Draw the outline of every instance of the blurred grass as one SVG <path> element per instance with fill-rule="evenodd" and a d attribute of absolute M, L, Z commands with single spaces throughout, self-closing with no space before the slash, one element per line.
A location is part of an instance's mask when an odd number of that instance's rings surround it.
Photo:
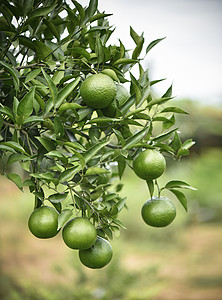
<path fill-rule="evenodd" d="M 122 213 L 121 218 L 128 230 L 121 230 L 121 236 L 119 240 L 115 239 L 112 243 L 114 250 L 114 258 L 110 265 L 101 270 L 89 270 L 80 264 L 77 253 L 67 248 L 64 244 L 60 234 L 55 238 L 47 241 L 34 238 L 27 229 L 27 221 L 33 206 L 34 199 L 28 192 L 22 193 L 11 183 L 2 177 L 0 183 L 0 246 L 0 300 L 14 300 L 29 299 L 38 300 L 82 299 L 148 300 L 189 299 L 214 300 L 221 299 L 222 274 L 220 269 L 221 261 L 222 239 L 221 221 L 218 217 L 218 212 L 221 212 L 221 200 L 222 188 L 221 183 L 222 151 L 213 149 L 209 149 L 200 155 L 194 155 L 180 163 L 168 164 L 168 170 L 161 180 L 162 185 L 168 181 L 176 178 L 185 180 L 196 187 L 199 191 L 191 192 L 187 191 L 189 210 L 188 215 L 181 205 L 169 194 L 164 194 L 173 199 L 177 208 L 177 218 L 169 227 L 160 229 L 152 228 L 144 224 L 140 216 L 141 205 L 150 197 L 145 183 L 137 178 L 129 169 L 123 179 L 124 187 L 122 193 L 128 197 L 128 209 Z M 184 293 L 189 296 L 183 297 Z"/>

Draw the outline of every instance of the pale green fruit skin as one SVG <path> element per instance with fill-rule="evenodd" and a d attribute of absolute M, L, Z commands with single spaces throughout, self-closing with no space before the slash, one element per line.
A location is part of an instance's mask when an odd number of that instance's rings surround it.
<path fill-rule="evenodd" d="M 94 245 L 90 248 L 86 250 L 80 250 L 79 253 L 79 257 L 82 264 L 89 268 L 94 269 L 99 269 L 104 267 L 111 261 L 113 254 L 112 248 L 109 242 L 106 240 L 100 237 L 98 237 Z"/>
<path fill-rule="evenodd" d="M 167 226 L 172 223 L 176 216 L 176 210 L 175 206 L 172 201 L 165 197 L 154 197 L 145 202 L 142 208 L 141 213 L 143 219 L 146 224 L 155 227 L 163 227 Z"/>
<path fill-rule="evenodd" d="M 29 230 L 33 233 L 32 234 L 38 238 L 46 239 L 47 238 L 51 238 L 55 236 L 58 232 L 57 227 L 58 229 L 58 218 L 59 214 L 58 213 L 54 208 L 47 206 L 41 206 L 33 211 L 29 218 L 28 223 Z"/>
<path fill-rule="evenodd" d="M 163 173 L 166 167 L 166 162 L 164 156 L 159 152 L 155 150 L 151 149 L 147 149 L 139 154 L 134 160 L 133 163 L 133 169 L 137 176 L 145 180 L 152 180 L 157 178 L 161 176 Z"/>
<path fill-rule="evenodd" d="M 77 218 L 72 219 L 68 222 L 67 222 L 62 231 L 62 236 L 65 243 L 69 248 L 81 250 L 90 248 L 95 242 L 97 237 L 97 233 L 96 229 L 91 222 L 87 219 L 79 217 L 75 217 Z"/>
<path fill-rule="evenodd" d="M 81 85 L 80 89 L 80 93 L 83 99 L 87 105 L 93 108 L 97 109 L 101 109 L 106 107 L 107 106 L 115 99 L 117 90 L 114 82 L 111 77 L 105 74 L 95 74 L 90 76 L 85 79 Z"/>

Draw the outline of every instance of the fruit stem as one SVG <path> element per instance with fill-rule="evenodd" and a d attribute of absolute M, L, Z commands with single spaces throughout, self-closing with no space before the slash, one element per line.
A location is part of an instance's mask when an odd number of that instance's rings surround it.
<path fill-rule="evenodd" d="M 77 211 L 76 206 L 75 199 L 73 195 L 73 191 L 72 187 L 68 184 L 68 186 L 70 193 L 74 208 L 75 212 L 76 216 L 77 215 Z"/>
<path fill-rule="evenodd" d="M 160 196 L 161 190 L 157 182 L 157 180 L 155 180 L 155 185 L 157 186 L 158 194 L 158 199 Z"/>

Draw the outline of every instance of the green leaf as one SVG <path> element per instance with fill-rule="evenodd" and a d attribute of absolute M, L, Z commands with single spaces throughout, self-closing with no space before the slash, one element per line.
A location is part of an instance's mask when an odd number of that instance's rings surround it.
<path fill-rule="evenodd" d="M 107 170 L 99 167 L 91 167 L 87 169 L 85 173 L 86 176 L 92 175 L 105 174 L 111 173 Z"/>
<path fill-rule="evenodd" d="M 19 175 L 14 173 L 10 173 L 6 175 L 7 178 L 16 184 L 19 189 L 22 190 L 23 188 L 23 184 L 21 179 Z"/>
<path fill-rule="evenodd" d="M 178 158 L 179 157 L 181 156 L 185 156 L 189 155 L 189 148 L 193 146 L 196 143 L 191 139 L 189 139 L 185 141 L 179 149 L 177 153 Z"/>
<path fill-rule="evenodd" d="M 95 13 L 97 9 L 98 5 L 98 0 L 90 0 L 89 6 L 88 7 L 85 12 L 85 13 L 87 17 L 87 18 L 91 18 Z"/>
<path fill-rule="evenodd" d="M 36 49 L 36 51 L 35 51 L 37 56 L 40 61 L 42 61 L 52 53 L 52 50 L 41 41 L 35 40 L 34 39 L 33 43 Z"/>
<path fill-rule="evenodd" d="M 34 0 L 23 0 L 23 9 L 24 17 L 28 15 L 28 13 L 32 10 L 34 2 Z"/>
<path fill-rule="evenodd" d="M 9 142 L 2 142 L 1 145 L 11 148 L 18 152 L 28 155 L 28 154 L 20 144 L 16 142 L 12 141 L 7 141 Z"/>
<path fill-rule="evenodd" d="M 182 148 L 184 149 L 188 149 L 187 150 L 192 147 L 195 143 L 196 142 L 191 139 L 186 140 L 182 145 Z"/>
<path fill-rule="evenodd" d="M 114 223 L 120 227 L 124 229 L 127 229 L 124 225 L 120 220 L 115 219 L 114 221 L 113 219 L 113 223 Z"/>
<path fill-rule="evenodd" d="M 26 161 L 31 160 L 31 157 L 27 156 L 23 154 L 18 153 L 14 153 L 10 155 L 8 159 L 7 164 L 9 165 L 18 161 Z"/>
<path fill-rule="evenodd" d="M 75 53 L 82 55 L 84 57 L 89 61 L 90 59 L 90 53 L 85 50 L 84 48 L 80 47 L 72 47 L 74 48 L 69 48 L 70 51 L 71 49 L 72 54 Z"/>
<path fill-rule="evenodd" d="M 104 51 L 102 41 L 98 34 L 97 33 L 96 38 L 95 51 L 97 56 L 97 60 L 98 64 L 102 63 L 104 59 Z"/>
<path fill-rule="evenodd" d="M 132 57 L 132 59 L 137 59 L 139 56 L 143 48 L 144 42 L 144 38 L 142 38 L 140 42 L 136 47 L 133 52 Z"/>
<path fill-rule="evenodd" d="M 172 148 L 172 149 L 176 151 L 181 147 L 182 143 L 179 136 L 177 132 L 175 132 L 174 137 L 170 144 L 170 145 Z"/>
<path fill-rule="evenodd" d="M 48 200 L 53 203 L 59 203 L 67 198 L 68 192 L 64 192 L 66 193 L 57 193 L 53 194 L 48 197 Z"/>
<path fill-rule="evenodd" d="M 62 210 L 58 217 L 58 226 L 57 230 L 58 230 L 64 226 L 70 218 L 72 216 L 73 212 L 71 209 L 65 209 L 63 210 Z"/>
<path fill-rule="evenodd" d="M 54 105 L 56 104 L 57 100 L 57 96 L 58 92 L 56 87 L 50 76 L 45 72 L 43 68 L 41 68 L 41 70 L 46 80 L 50 90 L 50 94 L 51 94 Z"/>
<path fill-rule="evenodd" d="M 77 142 L 66 142 L 63 144 L 74 149 L 85 151 L 85 149 L 82 145 Z"/>
<path fill-rule="evenodd" d="M 107 145 L 110 141 L 111 140 L 106 140 L 108 141 L 101 142 L 95 145 L 85 152 L 84 157 L 86 163 L 98 153 L 98 151 L 99 151 Z"/>
<path fill-rule="evenodd" d="M 168 189 L 175 188 L 182 188 L 194 190 L 198 190 L 194 188 L 187 183 L 183 181 L 175 180 L 171 181 L 169 181 L 165 186 L 164 188 Z"/>
<path fill-rule="evenodd" d="M 1 113 L 0 116 L 0 131 L 3 125 L 3 121 L 4 123 Z"/>
<path fill-rule="evenodd" d="M 36 69 L 34 70 L 27 74 L 29 75 L 26 76 L 25 83 L 26 83 L 30 81 L 36 77 L 41 71 L 41 69 Z"/>
<path fill-rule="evenodd" d="M 186 211 L 187 211 L 187 201 L 186 197 L 182 192 L 175 189 L 169 189 L 177 198 L 180 202 Z"/>
<path fill-rule="evenodd" d="M 137 34 L 131 26 L 130 27 L 130 35 L 136 44 L 136 45 L 140 44 L 140 43 L 142 39 L 142 37 Z"/>
<path fill-rule="evenodd" d="M 56 26 L 50 21 L 46 19 L 43 20 L 44 23 L 56 38 L 58 42 L 60 39 L 60 35 L 58 31 Z"/>
<path fill-rule="evenodd" d="M 1 23 L 0 24 L 0 31 L 3 32 L 11 32 L 15 33 L 16 31 L 14 27 L 15 26 L 8 26 L 7 24 Z"/>
<path fill-rule="evenodd" d="M 0 111 L 3 115 L 4 116 L 5 115 L 9 117 L 13 122 L 14 120 L 13 114 L 10 108 L 6 106 L 1 107 L 0 105 Z"/>
<path fill-rule="evenodd" d="M 161 98 L 171 97 L 172 95 L 172 85 L 171 85 L 164 94 Z"/>
<path fill-rule="evenodd" d="M 132 148 L 136 143 L 142 140 L 147 133 L 148 132 L 148 128 L 146 127 L 144 128 L 135 134 L 131 137 L 127 139 L 125 146 L 124 145 L 123 150 Z"/>
<path fill-rule="evenodd" d="M 0 61 L 0 63 L 11 75 L 13 79 L 15 90 L 19 90 L 19 73 L 8 64 L 6 62 Z"/>
<path fill-rule="evenodd" d="M 81 170 L 81 166 L 80 165 L 77 167 L 73 167 L 66 170 L 59 175 L 58 179 L 60 183 L 62 183 L 68 181 L 72 179 L 76 173 L 77 173 Z"/>
<path fill-rule="evenodd" d="M 47 151 L 51 151 L 55 149 L 56 147 L 55 143 L 51 140 L 43 137 L 36 137 L 37 140 L 38 138 L 38 140 L 43 146 Z"/>
<path fill-rule="evenodd" d="M 51 6 L 48 6 L 36 8 L 37 9 L 33 10 L 29 17 L 30 18 L 26 21 L 30 22 L 31 20 L 31 18 L 40 17 L 48 15 L 55 7 L 55 5 Z"/>
<path fill-rule="evenodd" d="M 23 36 L 19 36 L 18 40 L 19 40 L 20 45 L 22 45 L 29 49 L 30 49 L 35 52 L 36 52 L 36 48 L 35 45 L 31 39 L 27 37 Z"/>
<path fill-rule="evenodd" d="M 23 120 L 27 119 L 32 113 L 33 111 L 33 106 L 35 91 L 35 87 L 33 87 L 22 99 L 19 103 L 17 109 L 17 115 L 21 117 L 22 117 Z"/>
<path fill-rule="evenodd" d="M 34 115 L 29 117 L 24 121 L 24 124 L 31 123 L 43 122 L 45 119 L 43 117 L 39 117 Z"/>
<path fill-rule="evenodd" d="M 161 134 L 156 137 L 152 139 L 155 143 L 160 142 L 161 142 L 168 139 L 173 133 L 174 132 L 179 128 L 175 128 L 175 129 L 169 131 L 165 133 Z"/>
<path fill-rule="evenodd" d="M 80 19 L 82 22 L 85 16 L 85 11 L 81 5 L 81 4 L 74 0 L 72 0 L 73 3 L 76 7 L 79 13 Z"/>
<path fill-rule="evenodd" d="M 126 197 L 122 199 L 116 204 L 119 212 L 122 210 L 126 202 L 127 198 L 128 197 Z"/>
<path fill-rule="evenodd" d="M 116 159 L 118 164 L 118 168 L 119 178 L 121 179 L 125 170 L 126 166 L 126 159 L 122 156 L 118 156 Z"/>
<path fill-rule="evenodd" d="M 112 64 L 115 65 L 123 65 L 132 64 L 137 62 L 137 60 L 128 58 L 121 58 L 117 60 Z"/>
<path fill-rule="evenodd" d="M 172 127 L 175 123 L 175 117 L 173 113 L 169 118 L 165 118 L 167 119 L 162 123 L 162 129 L 163 131 Z"/>
<path fill-rule="evenodd" d="M 76 157 L 78 159 L 81 165 L 81 169 L 83 170 L 86 164 L 86 162 L 83 155 L 77 151 L 73 149 L 73 151 L 75 155 L 73 157 L 72 155 L 71 161 L 74 161 L 72 160 L 76 161 Z"/>
<path fill-rule="evenodd" d="M 61 121 L 58 117 L 55 117 L 54 120 L 54 128 L 55 132 L 58 137 L 62 137 L 63 136 L 65 132 L 64 131 L 63 123 Z"/>
<path fill-rule="evenodd" d="M 189 114 L 189 113 L 180 108 L 176 107 L 167 107 L 165 108 L 161 111 L 159 112 L 162 113 L 171 112 L 183 114 Z"/>
<path fill-rule="evenodd" d="M 158 104 L 162 104 L 174 98 L 172 97 L 164 97 L 160 98 L 154 99 L 149 102 L 147 106 L 150 107 L 157 104 L 160 105 Z"/>
<path fill-rule="evenodd" d="M 88 124 L 99 123 L 97 124 L 111 122 L 120 121 L 120 120 L 116 118 L 103 117 L 100 117 L 92 119 L 88 122 Z"/>
<path fill-rule="evenodd" d="M 151 42 L 146 49 L 146 54 L 156 45 L 161 41 L 167 37 L 165 37 L 163 38 L 157 39 Z"/>
<path fill-rule="evenodd" d="M 146 183 L 147 181 L 147 185 L 150 193 L 150 197 L 152 198 L 154 191 L 154 184 L 153 180 L 149 180 L 149 182 L 147 179 Z"/>
<path fill-rule="evenodd" d="M 120 111 L 123 115 L 127 113 L 131 106 L 135 104 L 136 99 L 135 95 L 133 95 L 120 107 L 119 111 L 120 109 Z"/>
<path fill-rule="evenodd" d="M 67 84 L 63 89 L 59 91 L 58 96 L 58 100 L 56 104 L 55 103 L 55 108 L 58 108 L 69 95 L 78 85 L 80 81 L 81 77 L 77 77 L 75 80 Z"/>
<path fill-rule="evenodd" d="M 148 85 L 144 87 L 141 94 L 141 98 L 139 102 L 137 103 L 137 107 L 139 107 L 147 100 L 150 95 L 151 92 L 150 87 L 149 85 Z"/>
<path fill-rule="evenodd" d="M 89 21 L 91 22 L 89 23 L 91 23 L 102 18 L 108 17 L 112 15 L 112 14 L 99 13 L 91 17 Z"/>
<path fill-rule="evenodd" d="M 70 110 L 75 110 L 79 108 L 82 108 L 82 106 L 76 103 L 63 103 L 59 108 L 59 112 L 61 115 L 64 111 L 68 110 L 72 109 Z"/>

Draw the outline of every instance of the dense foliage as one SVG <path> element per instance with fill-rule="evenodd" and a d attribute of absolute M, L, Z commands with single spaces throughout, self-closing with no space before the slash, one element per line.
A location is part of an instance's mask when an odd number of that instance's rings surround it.
<path fill-rule="evenodd" d="M 24 186 L 28 186 L 31 193 L 35 195 L 35 207 L 41 206 L 44 201 L 49 201 L 59 212 L 59 229 L 75 214 L 89 218 L 96 225 L 98 234 L 104 237 L 112 238 L 113 233 L 119 236 L 119 228 L 124 226 L 119 219 L 119 214 L 126 204 L 126 199 L 119 196 L 123 184 L 117 180 L 122 178 L 126 167 L 132 168 L 133 159 L 143 150 L 148 148 L 157 150 L 168 157 L 178 159 L 189 154 L 189 149 L 194 143 L 191 139 L 181 142 L 175 122 L 175 113 L 186 114 L 183 109 L 171 105 L 172 93 L 172 86 L 158 98 L 152 91 L 152 86 L 163 80 L 150 80 L 148 70 L 143 69 L 142 62 L 151 49 L 163 39 L 158 39 L 146 45 L 143 34 L 139 35 L 130 27 L 130 34 L 135 44 L 134 50 L 128 50 L 120 40 L 114 45 L 109 43 L 109 39 L 115 29 L 108 21 L 109 14 L 98 12 L 98 0 L 90 0 L 88 8 L 75 1 L 54 0 L 42 1 L 34 0 L 12 1 L 2 0 L 0 6 L 0 149 L 2 172 L 22 190 Z M 80 86 L 88 75 L 102 72 L 109 74 L 116 83 L 129 88 L 130 97 L 120 106 L 115 102 L 116 113 L 114 117 L 105 116 L 101 110 L 86 106 L 80 94 Z M 186 196 L 178 189 L 191 188 L 187 183 L 176 180 L 169 181 L 163 188 L 159 187 L 156 180 L 147 181 L 151 197 L 156 191 L 159 195 L 162 190 L 167 189 L 174 193 L 187 210 Z M 19 162 L 27 175 L 24 181 L 18 174 L 8 172 L 8 166 Z"/>

